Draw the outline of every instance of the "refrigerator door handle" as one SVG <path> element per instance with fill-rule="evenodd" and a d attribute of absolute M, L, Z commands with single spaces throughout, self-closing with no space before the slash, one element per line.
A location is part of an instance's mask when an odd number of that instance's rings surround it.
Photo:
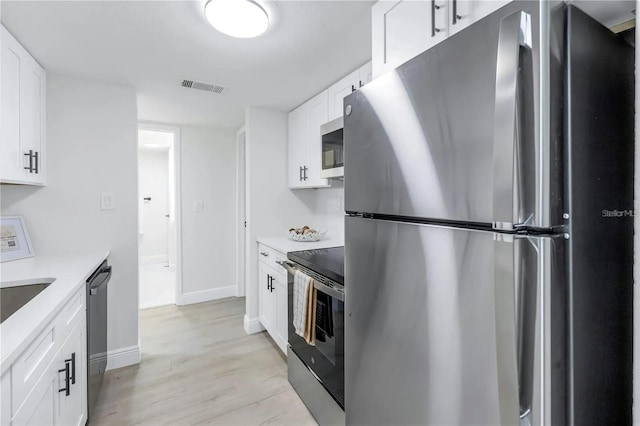
<path fill-rule="evenodd" d="M 493 192 L 493 227 L 497 230 L 514 230 L 525 225 L 532 217 L 522 217 L 527 214 L 522 211 L 521 204 L 524 180 L 522 168 L 523 154 L 521 139 L 521 133 L 523 128 L 522 117 L 524 100 L 520 99 L 523 92 L 519 82 L 524 53 L 531 56 L 532 46 L 532 31 L 531 16 L 522 10 L 504 18 L 500 24 L 497 54 L 496 73 L 493 162 L 494 187 Z"/>
<path fill-rule="evenodd" d="M 533 424 L 531 420 L 535 389 L 538 384 L 535 377 L 536 351 L 536 321 L 538 317 L 538 272 L 539 254 L 537 245 L 533 239 L 494 233 L 495 314 L 498 379 L 501 424 L 516 424 L 520 418 L 520 424 Z"/>

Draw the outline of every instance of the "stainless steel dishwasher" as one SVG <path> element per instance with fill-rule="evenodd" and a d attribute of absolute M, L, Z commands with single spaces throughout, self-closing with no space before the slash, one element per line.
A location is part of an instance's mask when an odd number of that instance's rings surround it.
<path fill-rule="evenodd" d="M 87 345 L 88 391 L 87 395 L 88 409 L 88 418 L 90 421 L 92 413 L 102 382 L 107 363 L 107 309 L 108 283 L 111 277 L 112 269 L 106 259 L 88 279 L 86 283 L 87 301 Z"/>

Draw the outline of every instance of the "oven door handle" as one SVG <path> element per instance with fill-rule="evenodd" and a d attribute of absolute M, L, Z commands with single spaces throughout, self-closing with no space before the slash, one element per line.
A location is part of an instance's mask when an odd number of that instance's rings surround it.
<path fill-rule="evenodd" d="M 295 275 L 296 270 L 293 265 L 293 264 L 287 261 L 284 261 L 276 260 L 276 263 L 286 269 L 290 273 Z"/>
<path fill-rule="evenodd" d="M 321 282 L 315 279 L 313 280 L 314 288 L 334 298 L 344 302 L 344 293 Z M 286 261 L 281 261 L 277 260 L 276 263 L 284 268 L 293 275 L 295 276 L 295 273 L 297 270 L 294 265 L 290 262 Z"/>

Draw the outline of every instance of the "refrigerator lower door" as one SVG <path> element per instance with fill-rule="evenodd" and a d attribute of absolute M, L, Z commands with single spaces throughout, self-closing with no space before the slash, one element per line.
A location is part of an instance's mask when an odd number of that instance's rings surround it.
<path fill-rule="evenodd" d="M 553 276 L 562 272 L 553 238 L 517 238 L 491 232 L 352 217 L 346 217 L 346 293 L 345 350 L 345 408 L 347 425 L 462 425 L 537 424 L 564 416 L 565 377 L 562 291 L 551 296 Z M 557 407 L 552 409 L 550 395 L 557 395 Z"/>

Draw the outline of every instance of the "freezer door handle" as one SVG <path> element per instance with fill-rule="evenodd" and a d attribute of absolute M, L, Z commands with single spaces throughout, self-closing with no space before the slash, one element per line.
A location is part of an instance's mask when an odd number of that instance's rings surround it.
<path fill-rule="evenodd" d="M 530 174 L 524 173 L 523 166 L 525 161 L 535 162 L 535 158 L 527 153 L 534 141 L 525 141 L 530 133 L 531 126 L 527 124 L 527 114 L 533 114 L 533 108 L 526 108 L 533 101 L 532 76 L 532 33 L 531 16 L 522 10 L 504 18 L 500 25 L 497 52 L 496 73 L 493 166 L 494 185 L 493 190 L 493 204 L 494 230 L 513 230 L 523 226 L 531 219 L 530 214 L 523 207 L 523 196 L 526 184 L 535 181 Z"/>
<path fill-rule="evenodd" d="M 494 261 L 495 287 L 494 291 L 498 378 L 501 424 L 515 424 L 517 418 L 531 420 L 535 384 L 536 345 L 536 321 L 538 317 L 538 294 L 541 287 L 539 283 L 539 255 L 538 242 L 532 238 L 495 234 L 494 253 Z M 528 424 L 525 420 L 519 424 Z"/>

